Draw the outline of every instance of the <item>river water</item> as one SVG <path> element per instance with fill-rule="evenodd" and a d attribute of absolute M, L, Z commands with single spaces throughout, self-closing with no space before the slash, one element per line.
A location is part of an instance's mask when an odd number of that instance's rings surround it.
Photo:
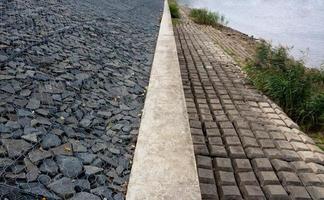
<path fill-rule="evenodd" d="M 293 48 L 290 53 L 297 59 L 304 59 L 308 67 L 320 67 L 324 62 L 324 0 L 180 0 L 180 3 L 190 7 L 201 8 L 207 8 L 225 15 L 229 22 L 228 26 L 247 34 L 252 35 L 257 38 L 263 38 L 275 45 L 281 45 Z"/>

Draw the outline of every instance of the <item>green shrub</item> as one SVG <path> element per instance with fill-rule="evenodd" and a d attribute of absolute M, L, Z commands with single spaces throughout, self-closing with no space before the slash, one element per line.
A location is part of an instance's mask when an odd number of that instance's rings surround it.
<path fill-rule="evenodd" d="M 274 48 L 269 44 L 265 42 L 261 42 L 257 48 L 254 59 L 250 61 L 244 69 L 252 83 L 260 90 L 275 101 L 290 117 L 306 129 L 323 127 L 324 119 L 324 78 L 323 71 L 312 69 L 307 69 L 304 65 L 302 61 L 297 61 L 288 56 L 288 49 L 281 47 Z"/>
<path fill-rule="evenodd" d="M 177 3 L 174 1 L 173 1 L 169 3 L 169 7 L 172 19 L 173 18 L 180 18 L 179 8 Z"/>
<path fill-rule="evenodd" d="M 206 9 L 200 9 L 202 8 L 196 9 L 198 8 L 193 8 L 192 10 L 191 8 L 190 14 L 189 14 L 193 21 L 200 24 L 210 25 L 214 26 L 218 26 L 219 24 L 224 25 L 225 25 L 228 23 L 224 16 L 219 14 L 220 13 L 210 11 Z"/>

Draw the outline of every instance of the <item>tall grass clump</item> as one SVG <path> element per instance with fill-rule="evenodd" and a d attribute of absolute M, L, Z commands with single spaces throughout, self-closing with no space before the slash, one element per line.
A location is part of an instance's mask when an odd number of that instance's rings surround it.
<path fill-rule="evenodd" d="M 178 5 L 176 1 L 172 0 L 172 1 L 170 0 L 169 3 L 169 7 L 172 19 L 173 18 L 180 18 L 179 6 Z"/>
<path fill-rule="evenodd" d="M 206 9 L 198 8 L 192 8 L 189 15 L 191 17 L 193 21 L 199 24 L 210 25 L 212 26 L 225 25 L 229 22 L 226 20 L 224 15 L 220 15 L 219 13 L 210 11 Z"/>
<path fill-rule="evenodd" d="M 316 130 L 323 129 L 324 125 L 324 74 L 323 70 L 309 69 L 305 67 L 302 61 L 296 61 L 288 55 L 288 49 L 283 47 L 273 47 L 269 44 L 265 42 L 261 42 L 258 46 L 254 57 L 244 68 L 248 77 L 254 85 L 272 99 L 295 121 L 307 130 L 312 129 Z"/>

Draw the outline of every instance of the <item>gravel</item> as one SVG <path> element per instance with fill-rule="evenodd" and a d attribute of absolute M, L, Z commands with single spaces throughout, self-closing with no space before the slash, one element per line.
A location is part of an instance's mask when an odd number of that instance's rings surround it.
<path fill-rule="evenodd" d="M 5 0 L 0 2 L 0 154 L 0 200 L 4 197 L 9 199 L 45 197 L 49 199 L 106 199 L 121 200 L 125 199 L 126 188 L 130 173 L 131 163 L 145 97 L 145 89 L 148 84 L 150 72 L 163 4 L 163 0 L 81 0 L 77 1 L 43 0 Z"/>

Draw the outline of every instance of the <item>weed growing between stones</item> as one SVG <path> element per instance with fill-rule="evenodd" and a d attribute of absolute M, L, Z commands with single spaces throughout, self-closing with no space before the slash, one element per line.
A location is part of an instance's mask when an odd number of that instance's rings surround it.
<path fill-rule="evenodd" d="M 190 14 L 189 15 L 195 23 L 202 24 L 214 26 L 224 25 L 228 24 L 228 22 L 225 17 L 224 15 L 220 15 L 219 13 L 210 11 L 206 9 L 198 8 L 194 8 L 190 10 Z"/>
<path fill-rule="evenodd" d="M 178 5 L 176 1 L 172 0 L 170 0 L 169 3 L 169 7 L 172 19 L 173 18 L 180 18 L 179 6 Z"/>
<path fill-rule="evenodd" d="M 289 116 L 307 130 L 323 130 L 324 124 L 324 70 L 310 69 L 306 68 L 303 62 L 295 60 L 288 55 L 288 49 L 283 47 L 273 47 L 269 44 L 265 42 L 261 42 L 258 46 L 254 58 L 247 63 L 245 70 L 251 82 L 260 90 L 275 101 Z"/>

